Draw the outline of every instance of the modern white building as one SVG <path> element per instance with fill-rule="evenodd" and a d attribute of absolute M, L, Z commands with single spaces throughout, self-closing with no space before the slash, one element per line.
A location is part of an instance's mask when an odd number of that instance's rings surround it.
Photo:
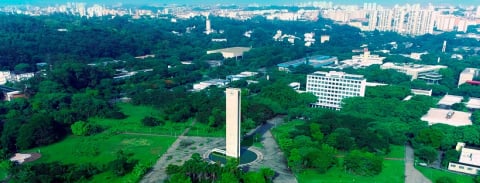
<path fill-rule="evenodd" d="M 339 110 L 341 109 L 342 99 L 350 97 L 363 97 L 365 93 L 366 85 L 366 79 L 362 75 L 346 74 L 348 73 L 334 71 L 326 72 L 317 71 L 317 72 L 307 75 L 306 91 L 314 94 L 318 99 L 316 103 L 312 104 L 313 107 L 318 107 Z"/>
<path fill-rule="evenodd" d="M 238 88 L 227 88 L 226 91 L 226 156 L 236 158 L 240 158 L 240 146 L 241 114 L 241 90 Z"/>
<path fill-rule="evenodd" d="M 465 143 L 459 142 L 458 144 L 457 142 L 456 150 L 461 152 L 458 162 L 449 162 L 448 170 L 460 172 L 473 175 L 477 175 L 477 174 L 480 169 L 480 150 L 477 148 L 470 148 L 465 146 Z"/>
<path fill-rule="evenodd" d="M 480 74 L 480 69 L 472 68 L 466 68 L 461 72 L 459 77 L 458 86 L 459 86 L 470 81 L 473 81 L 476 76 L 477 78 Z"/>
<path fill-rule="evenodd" d="M 218 79 L 212 79 L 210 80 L 204 81 L 197 83 L 193 85 L 193 90 L 196 91 L 200 91 L 207 88 L 211 86 L 224 87 L 230 82 L 228 80 Z"/>
<path fill-rule="evenodd" d="M 207 51 L 207 54 L 221 53 L 223 57 L 227 59 L 228 58 L 234 58 L 243 57 L 243 54 L 251 49 L 250 47 L 232 47 L 230 48 L 226 48 L 222 49 L 212 50 Z"/>
<path fill-rule="evenodd" d="M 352 60 L 363 66 L 368 66 L 376 64 L 378 65 L 383 64 L 383 60 L 387 57 L 381 57 L 378 55 L 374 55 L 369 53 L 371 52 L 367 49 L 369 48 L 365 48 L 363 54 L 357 55 L 352 56 Z"/>
<path fill-rule="evenodd" d="M 428 73 L 434 71 L 439 71 L 440 69 L 447 68 L 447 66 L 439 65 L 425 65 L 415 64 L 411 64 L 405 63 L 407 64 L 399 63 L 393 63 L 387 62 L 381 66 L 381 69 L 393 69 L 406 74 L 412 77 L 412 80 L 416 79 L 424 73 Z"/>

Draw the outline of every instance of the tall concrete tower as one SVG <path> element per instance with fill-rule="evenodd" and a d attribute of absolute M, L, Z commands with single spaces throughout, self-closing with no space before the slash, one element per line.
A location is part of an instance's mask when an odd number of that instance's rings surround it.
<path fill-rule="evenodd" d="M 241 122 L 240 124 L 241 118 L 241 90 L 238 88 L 227 88 L 226 91 L 226 156 L 236 158 L 240 158 L 240 136 Z"/>
<path fill-rule="evenodd" d="M 212 33 L 211 27 L 211 23 L 208 17 L 209 17 L 207 14 L 206 19 L 206 28 L 205 32 L 207 35 L 211 33 Z"/>
<path fill-rule="evenodd" d="M 447 42 L 446 39 L 443 43 L 442 49 L 442 53 L 445 53 L 446 49 Z"/>

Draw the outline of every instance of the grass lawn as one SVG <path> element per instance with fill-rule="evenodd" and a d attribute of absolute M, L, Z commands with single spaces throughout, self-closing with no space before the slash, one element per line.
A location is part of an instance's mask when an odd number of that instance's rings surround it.
<path fill-rule="evenodd" d="M 98 166 L 106 165 L 116 158 L 116 152 L 121 149 L 126 153 L 132 155 L 131 158 L 145 164 L 154 163 L 171 145 L 177 138 L 173 136 L 158 136 L 161 134 L 166 134 L 173 133 L 180 134 L 188 124 L 169 123 L 163 127 L 144 127 L 140 122 L 143 117 L 150 115 L 154 116 L 158 113 L 156 109 L 150 107 L 140 106 L 136 106 L 129 104 L 120 104 L 121 110 L 129 117 L 120 120 L 95 118 L 88 121 L 100 125 L 106 129 L 102 133 L 90 136 L 69 136 L 57 143 L 42 147 L 31 149 L 25 152 L 38 152 L 42 154 L 42 157 L 33 163 L 60 161 L 65 164 L 82 164 L 91 163 Z M 117 177 L 108 171 L 94 176 L 92 182 L 124 182 L 123 177 Z M 168 128 L 172 128 L 172 132 L 164 132 L 162 128 Z M 145 134 L 147 135 L 135 134 L 123 134 L 123 132 L 132 132 Z"/>
<path fill-rule="evenodd" d="M 224 137 L 226 136 L 225 131 L 226 133 L 225 128 L 217 129 L 212 128 L 205 124 L 197 122 L 191 127 L 189 133 L 188 131 L 187 136 L 192 136 L 211 137 Z"/>
<path fill-rule="evenodd" d="M 8 172 L 9 160 L 4 160 L 6 161 L 1 161 L 0 164 L 0 181 L 2 181 L 6 179 L 7 178 Z"/>
<path fill-rule="evenodd" d="M 339 183 L 343 182 L 345 183 L 350 182 L 373 183 L 377 182 L 380 183 L 388 182 L 389 183 L 404 183 L 404 178 L 405 166 L 403 160 L 384 160 L 383 164 L 383 168 L 382 172 L 378 175 L 370 177 L 353 175 L 345 172 L 342 167 L 336 166 L 327 171 L 325 174 L 320 174 L 311 169 L 296 175 L 300 183 Z M 398 158 L 403 159 L 405 151 L 404 146 L 392 146 L 392 151 L 385 157 L 392 158 Z M 343 158 L 339 158 L 339 165 L 343 164 Z"/>
<path fill-rule="evenodd" d="M 123 113 L 127 115 L 128 117 L 124 119 L 114 119 L 96 118 L 92 118 L 88 121 L 99 125 L 105 128 L 109 131 L 117 133 L 129 132 L 138 133 L 144 133 L 164 135 L 168 135 L 177 136 L 181 134 L 185 129 L 187 127 L 191 125 L 191 121 L 179 123 L 168 121 L 163 125 L 152 127 L 145 126 L 141 124 L 141 121 L 144 117 L 149 116 L 156 117 L 160 116 L 161 112 L 157 109 L 147 106 L 136 106 L 131 104 L 125 103 L 119 103 L 118 105 L 121 109 Z"/>
<path fill-rule="evenodd" d="M 425 176 L 433 182 L 434 182 L 440 177 L 444 176 L 449 177 L 455 180 L 456 180 L 457 183 L 473 183 L 473 176 L 466 175 L 457 173 L 450 172 L 445 170 L 441 170 L 429 168 L 428 167 L 416 166 L 415 168 L 418 170 Z"/>

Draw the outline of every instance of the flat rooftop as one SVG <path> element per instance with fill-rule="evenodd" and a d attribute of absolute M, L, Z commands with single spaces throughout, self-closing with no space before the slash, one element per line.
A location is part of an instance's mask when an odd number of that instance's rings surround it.
<path fill-rule="evenodd" d="M 248 47 L 231 47 L 229 48 L 219 49 L 215 50 L 211 50 L 207 52 L 208 54 L 213 53 L 219 53 L 223 52 L 234 53 L 236 55 L 240 55 L 244 53 L 245 52 L 249 51 L 252 48 Z"/>
<path fill-rule="evenodd" d="M 438 123 L 445 124 L 453 126 L 463 126 L 472 125 L 472 121 L 470 119 L 471 113 L 459 111 L 455 111 L 446 109 L 430 108 L 430 109 L 427 114 L 426 114 L 420 119 L 423 121 L 427 121 L 429 125 L 437 124 Z M 454 113 L 451 117 L 452 118 L 447 118 L 447 114 L 451 111 L 455 112 Z"/>
<path fill-rule="evenodd" d="M 461 103 L 463 99 L 463 96 L 447 95 L 446 95 L 436 104 L 441 105 L 445 105 L 450 106 L 456 103 Z"/>
<path fill-rule="evenodd" d="M 480 109 L 480 98 L 470 98 L 467 104 L 466 105 L 467 108 L 476 109 Z"/>
<path fill-rule="evenodd" d="M 461 153 L 459 160 L 460 163 L 470 164 L 471 165 L 480 166 L 480 150 L 476 149 L 469 148 L 465 147 L 463 147 Z"/>

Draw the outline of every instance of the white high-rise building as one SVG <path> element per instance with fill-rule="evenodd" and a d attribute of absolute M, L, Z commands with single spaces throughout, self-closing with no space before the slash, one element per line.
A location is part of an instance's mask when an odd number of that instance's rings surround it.
<path fill-rule="evenodd" d="M 209 17 L 207 14 L 206 19 L 206 27 L 205 34 L 207 34 L 207 35 L 213 32 L 211 28 L 211 23 L 208 17 Z"/>
<path fill-rule="evenodd" d="M 326 72 L 317 71 L 317 72 L 307 75 L 306 91 L 314 94 L 318 99 L 316 103 L 312 104 L 313 107 L 318 107 L 339 110 L 341 109 L 342 99 L 350 97 L 363 97 L 365 93 L 366 83 L 366 79 L 362 75 L 346 74 L 348 73 L 334 71 Z"/>
<path fill-rule="evenodd" d="M 476 17 L 479 18 L 480 18 L 480 6 L 477 6 L 476 11 Z"/>
<path fill-rule="evenodd" d="M 227 88 L 226 91 L 226 156 L 236 158 L 240 158 L 240 141 L 241 119 L 241 90 L 238 88 Z"/>
<path fill-rule="evenodd" d="M 434 22 L 435 20 L 434 11 L 430 9 L 422 10 L 419 5 L 414 5 L 412 9 L 408 12 L 407 16 L 408 16 L 407 22 L 405 26 L 405 33 L 411 35 L 420 35 L 429 34 L 433 33 Z"/>

